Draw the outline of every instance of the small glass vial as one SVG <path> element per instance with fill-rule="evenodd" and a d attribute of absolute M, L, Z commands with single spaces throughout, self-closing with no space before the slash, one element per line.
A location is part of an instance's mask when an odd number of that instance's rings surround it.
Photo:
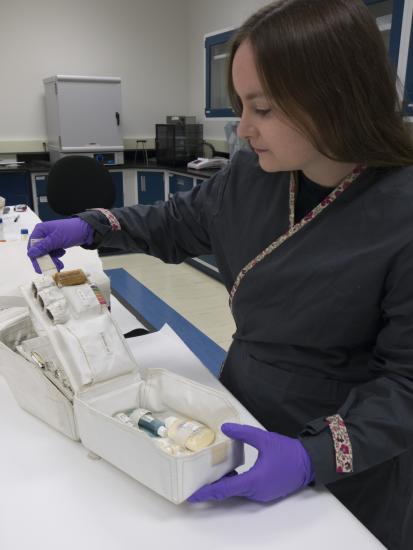
<path fill-rule="evenodd" d="M 119 420 L 129 425 L 138 426 L 154 436 L 163 437 L 167 437 L 167 429 L 164 422 L 154 417 L 149 410 L 137 408 L 135 409 L 130 409 L 116 414 L 115 417 Z"/>
<path fill-rule="evenodd" d="M 179 418 L 171 416 L 165 419 L 165 424 L 168 431 L 167 433 L 168 437 L 176 443 L 194 452 L 205 448 L 212 444 L 215 439 L 215 434 L 213 430 L 201 423 L 191 419 Z"/>
<path fill-rule="evenodd" d="M 164 423 L 160 420 L 156 418 L 147 410 L 138 408 L 127 413 L 131 420 L 138 424 L 138 426 L 148 431 L 156 436 L 163 437 L 167 437 L 167 429 Z"/>
<path fill-rule="evenodd" d="M 21 240 L 28 240 L 29 236 L 29 230 L 27 228 L 23 228 L 20 230 L 20 234 Z"/>

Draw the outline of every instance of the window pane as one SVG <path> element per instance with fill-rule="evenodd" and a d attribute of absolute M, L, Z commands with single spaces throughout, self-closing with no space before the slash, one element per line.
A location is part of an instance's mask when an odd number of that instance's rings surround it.
<path fill-rule="evenodd" d="M 230 108 L 230 104 L 227 86 L 227 71 L 229 59 L 229 43 L 220 43 L 222 44 L 217 44 L 211 47 L 211 109 L 225 109 Z"/>
<path fill-rule="evenodd" d="M 393 0 L 387 0 L 385 1 L 379 2 L 368 6 L 371 11 L 375 17 L 380 30 L 381 30 L 383 38 L 385 42 L 387 49 L 389 49 L 390 33 L 392 21 L 393 7 Z"/>

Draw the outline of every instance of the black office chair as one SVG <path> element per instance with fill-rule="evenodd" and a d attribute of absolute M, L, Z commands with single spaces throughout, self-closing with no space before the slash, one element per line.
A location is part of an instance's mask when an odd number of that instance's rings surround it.
<path fill-rule="evenodd" d="M 47 186 L 47 197 L 49 205 L 57 214 L 68 216 L 93 208 L 113 208 L 116 197 L 115 185 L 109 172 L 105 166 L 91 157 L 76 155 L 71 155 L 59 159 L 52 167 L 48 175 Z"/>
<path fill-rule="evenodd" d="M 65 216 L 70 216 L 92 208 L 101 208 L 110 209 L 114 207 L 116 196 L 116 190 L 114 182 L 107 168 L 102 164 L 90 157 L 78 155 L 71 155 L 59 159 L 52 167 L 48 175 L 47 187 L 46 192 L 49 205 L 55 213 Z M 111 248 L 99 247 L 99 256 L 123 254 L 121 250 Z"/>

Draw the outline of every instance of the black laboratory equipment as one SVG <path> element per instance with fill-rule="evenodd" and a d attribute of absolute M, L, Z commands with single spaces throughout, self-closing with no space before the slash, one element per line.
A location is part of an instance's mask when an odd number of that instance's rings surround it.
<path fill-rule="evenodd" d="M 202 155 L 203 149 L 203 124 L 169 123 L 165 124 L 156 124 L 156 139 L 155 143 L 156 149 L 156 159 L 159 164 L 176 166 L 181 165 L 186 165 L 189 161 Z"/>

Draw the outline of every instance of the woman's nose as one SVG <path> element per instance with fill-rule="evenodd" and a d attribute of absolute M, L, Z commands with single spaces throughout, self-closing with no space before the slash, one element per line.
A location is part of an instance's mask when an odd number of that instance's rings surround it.
<path fill-rule="evenodd" d="M 255 129 L 251 124 L 247 116 L 243 114 L 241 117 L 241 119 L 237 128 L 237 133 L 239 137 L 243 139 L 247 139 L 255 134 Z"/>

